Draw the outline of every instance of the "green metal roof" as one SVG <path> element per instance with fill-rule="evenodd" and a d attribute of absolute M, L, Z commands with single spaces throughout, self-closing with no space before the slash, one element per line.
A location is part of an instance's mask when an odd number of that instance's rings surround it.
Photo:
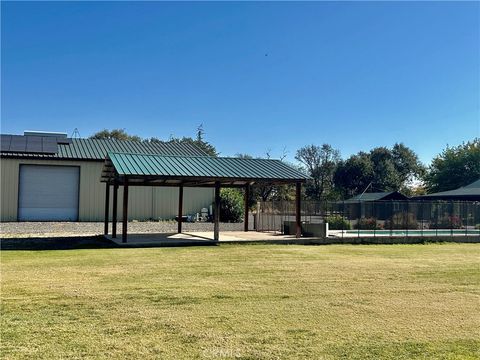
<path fill-rule="evenodd" d="M 381 192 L 365 193 L 357 195 L 345 201 L 348 201 L 354 202 L 363 201 L 368 202 L 371 201 L 377 201 L 389 199 L 400 200 L 407 200 L 408 198 L 402 194 L 396 191 L 391 191 L 393 192 Z"/>
<path fill-rule="evenodd" d="M 103 180 L 111 179 L 115 176 L 127 177 L 131 179 L 140 179 L 144 178 L 157 179 L 208 179 L 215 181 L 225 180 L 240 181 L 250 180 L 255 181 L 281 181 L 285 182 L 304 181 L 310 177 L 279 160 L 265 159 L 252 159 L 221 157 L 195 156 L 168 156 L 109 152 L 104 169 Z"/>
<path fill-rule="evenodd" d="M 453 190 L 435 193 L 424 195 L 416 198 L 427 199 L 435 199 L 439 200 L 444 199 L 453 199 L 457 198 L 462 199 L 464 198 L 468 200 L 480 201 L 480 179 L 466 186 L 458 188 Z"/>
<path fill-rule="evenodd" d="M 204 152 L 193 144 L 168 142 L 148 143 L 108 139 L 71 139 L 71 144 L 58 144 L 58 152 L 54 154 L 43 154 L 24 152 L 1 152 L 1 157 L 27 158 L 44 159 L 65 159 L 88 160 L 104 160 L 109 151 L 116 152 L 123 152 L 168 155 L 191 156 L 207 156 Z"/>
<path fill-rule="evenodd" d="M 464 186 L 464 190 L 466 187 L 466 189 L 470 189 L 472 188 L 476 189 L 480 189 L 480 179 L 478 179 L 478 180 L 468 185 Z"/>

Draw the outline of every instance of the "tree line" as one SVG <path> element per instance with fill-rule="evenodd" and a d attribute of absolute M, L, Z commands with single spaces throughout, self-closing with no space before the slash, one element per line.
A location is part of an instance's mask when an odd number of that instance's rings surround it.
<path fill-rule="evenodd" d="M 304 146 L 296 151 L 295 158 L 298 164 L 289 164 L 303 171 L 311 177 L 304 187 L 304 198 L 312 200 L 337 200 L 346 199 L 364 192 L 376 192 L 399 191 L 407 195 L 417 195 L 454 189 L 470 184 L 480 178 L 480 138 L 476 138 L 453 147 L 448 146 L 432 159 L 428 167 L 421 163 L 416 152 L 402 143 L 397 143 L 390 147 L 376 147 L 368 151 L 361 151 L 345 159 L 341 158 L 340 151 L 328 144 Z M 279 186 L 259 185 L 252 189 L 250 201 L 252 205 L 258 200 L 265 201 L 274 199 L 281 200 L 291 200 L 294 196 L 294 186 Z M 171 137 L 164 142 L 189 143 L 197 146 L 210 156 L 219 156 L 215 146 L 205 140 L 205 132 L 201 124 L 193 137 Z M 112 139 L 149 142 L 157 142 L 164 141 L 155 137 L 144 139 L 138 136 L 129 134 L 123 129 L 105 130 L 93 134 L 90 138 L 103 139 Z M 248 154 L 236 154 L 240 157 L 253 158 Z M 286 155 L 285 150 L 280 160 L 285 161 Z M 270 157 L 269 151 L 265 157 Z M 235 194 L 228 196 L 235 198 Z"/>
<path fill-rule="evenodd" d="M 99 131 L 89 137 L 92 139 L 110 139 L 141 142 L 148 143 L 162 142 L 171 143 L 187 143 L 192 144 L 198 147 L 210 156 L 217 156 L 218 154 L 214 146 L 204 139 L 205 132 L 201 123 L 197 129 L 195 137 L 181 137 L 181 138 L 172 136 L 167 140 L 162 140 L 156 137 L 142 138 L 137 135 L 128 134 L 124 129 L 114 129 L 110 130 L 106 129 Z"/>

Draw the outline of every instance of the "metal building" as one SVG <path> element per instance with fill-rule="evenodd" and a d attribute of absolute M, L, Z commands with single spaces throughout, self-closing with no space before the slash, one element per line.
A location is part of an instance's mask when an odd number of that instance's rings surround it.
<path fill-rule="evenodd" d="M 1 135 L 0 170 L 0 221 L 104 221 L 105 186 L 100 181 L 104 162 L 108 151 L 131 153 L 184 156 L 207 156 L 203 151 L 191 144 L 162 142 L 154 143 L 146 143 L 130 141 L 87 139 L 69 139 L 66 134 L 58 133 L 27 132 L 23 135 Z M 128 220 L 171 219 L 177 215 L 178 205 L 178 187 L 135 187 L 130 191 Z M 185 188 L 184 214 L 194 214 L 211 205 L 214 198 L 214 190 L 210 188 Z M 119 207 L 123 197 L 120 188 Z"/>

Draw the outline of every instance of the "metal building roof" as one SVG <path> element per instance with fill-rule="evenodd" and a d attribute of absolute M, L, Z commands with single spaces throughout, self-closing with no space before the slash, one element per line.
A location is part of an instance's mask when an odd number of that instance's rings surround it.
<path fill-rule="evenodd" d="M 128 183 L 142 183 L 172 185 L 192 181 L 192 186 L 201 182 L 205 185 L 212 185 L 216 181 L 220 181 L 224 184 L 237 185 L 256 182 L 289 183 L 305 181 L 310 177 L 279 160 L 265 159 L 253 159 L 199 156 L 168 156 L 141 154 L 109 152 L 107 157 L 102 175 L 102 180 L 111 182 L 114 178 L 121 182 L 128 176 Z"/>
<path fill-rule="evenodd" d="M 168 155 L 191 156 L 206 156 L 206 154 L 199 148 L 192 144 L 186 143 L 163 142 L 149 143 L 109 139 L 69 139 L 72 143 L 64 142 L 58 142 L 57 153 L 38 153 L 25 151 L 19 152 L 6 150 L 6 147 L 2 146 L 1 157 L 25 158 L 44 159 L 61 159 L 90 160 L 103 161 L 109 151 L 116 152 L 128 152 L 135 153 Z M 6 135 L 2 135 L 2 140 L 6 139 Z M 12 135 L 16 137 L 24 137 L 21 135 Z"/>
<path fill-rule="evenodd" d="M 435 193 L 425 195 L 417 197 L 415 199 L 436 200 L 456 200 L 454 199 L 463 200 L 480 201 L 480 179 L 470 184 L 460 188 L 452 190 Z"/>
<path fill-rule="evenodd" d="M 407 200 L 408 198 L 404 195 L 400 193 L 397 191 L 394 191 L 390 192 L 381 192 L 365 193 L 357 195 L 345 201 L 348 202 L 348 201 L 355 202 L 362 201 L 367 202 L 371 201 L 394 200 Z"/>
<path fill-rule="evenodd" d="M 479 188 L 480 190 L 480 179 L 478 179 L 478 180 L 468 185 L 464 186 L 464 190 L 465 188 L 469 189 L 473 188 L 478 190 Z"/>

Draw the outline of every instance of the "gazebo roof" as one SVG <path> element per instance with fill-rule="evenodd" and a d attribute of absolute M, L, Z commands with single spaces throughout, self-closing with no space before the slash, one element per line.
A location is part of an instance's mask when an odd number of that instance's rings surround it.
<path fill-rule="evenodd" d="M 300 171 L 278 160 L 268 159 L 253 159 L 222 157 L 196 156 L 171 156 L 147 154 L 108 152 L 102 175 L 102 181 L 110 183 L 114 181 L 121 184 L 127 181 L 129 185 L 143 185 L 152 186 L 156 185 L 171 186 L 177 186 L 181 184 L 185 186 L 213 186 L 218 181 L 224 186 L 241 186 L 259 182 L 275 184 L 280 184 L 300 182 L 305 182 L 309 177 Z"/>

